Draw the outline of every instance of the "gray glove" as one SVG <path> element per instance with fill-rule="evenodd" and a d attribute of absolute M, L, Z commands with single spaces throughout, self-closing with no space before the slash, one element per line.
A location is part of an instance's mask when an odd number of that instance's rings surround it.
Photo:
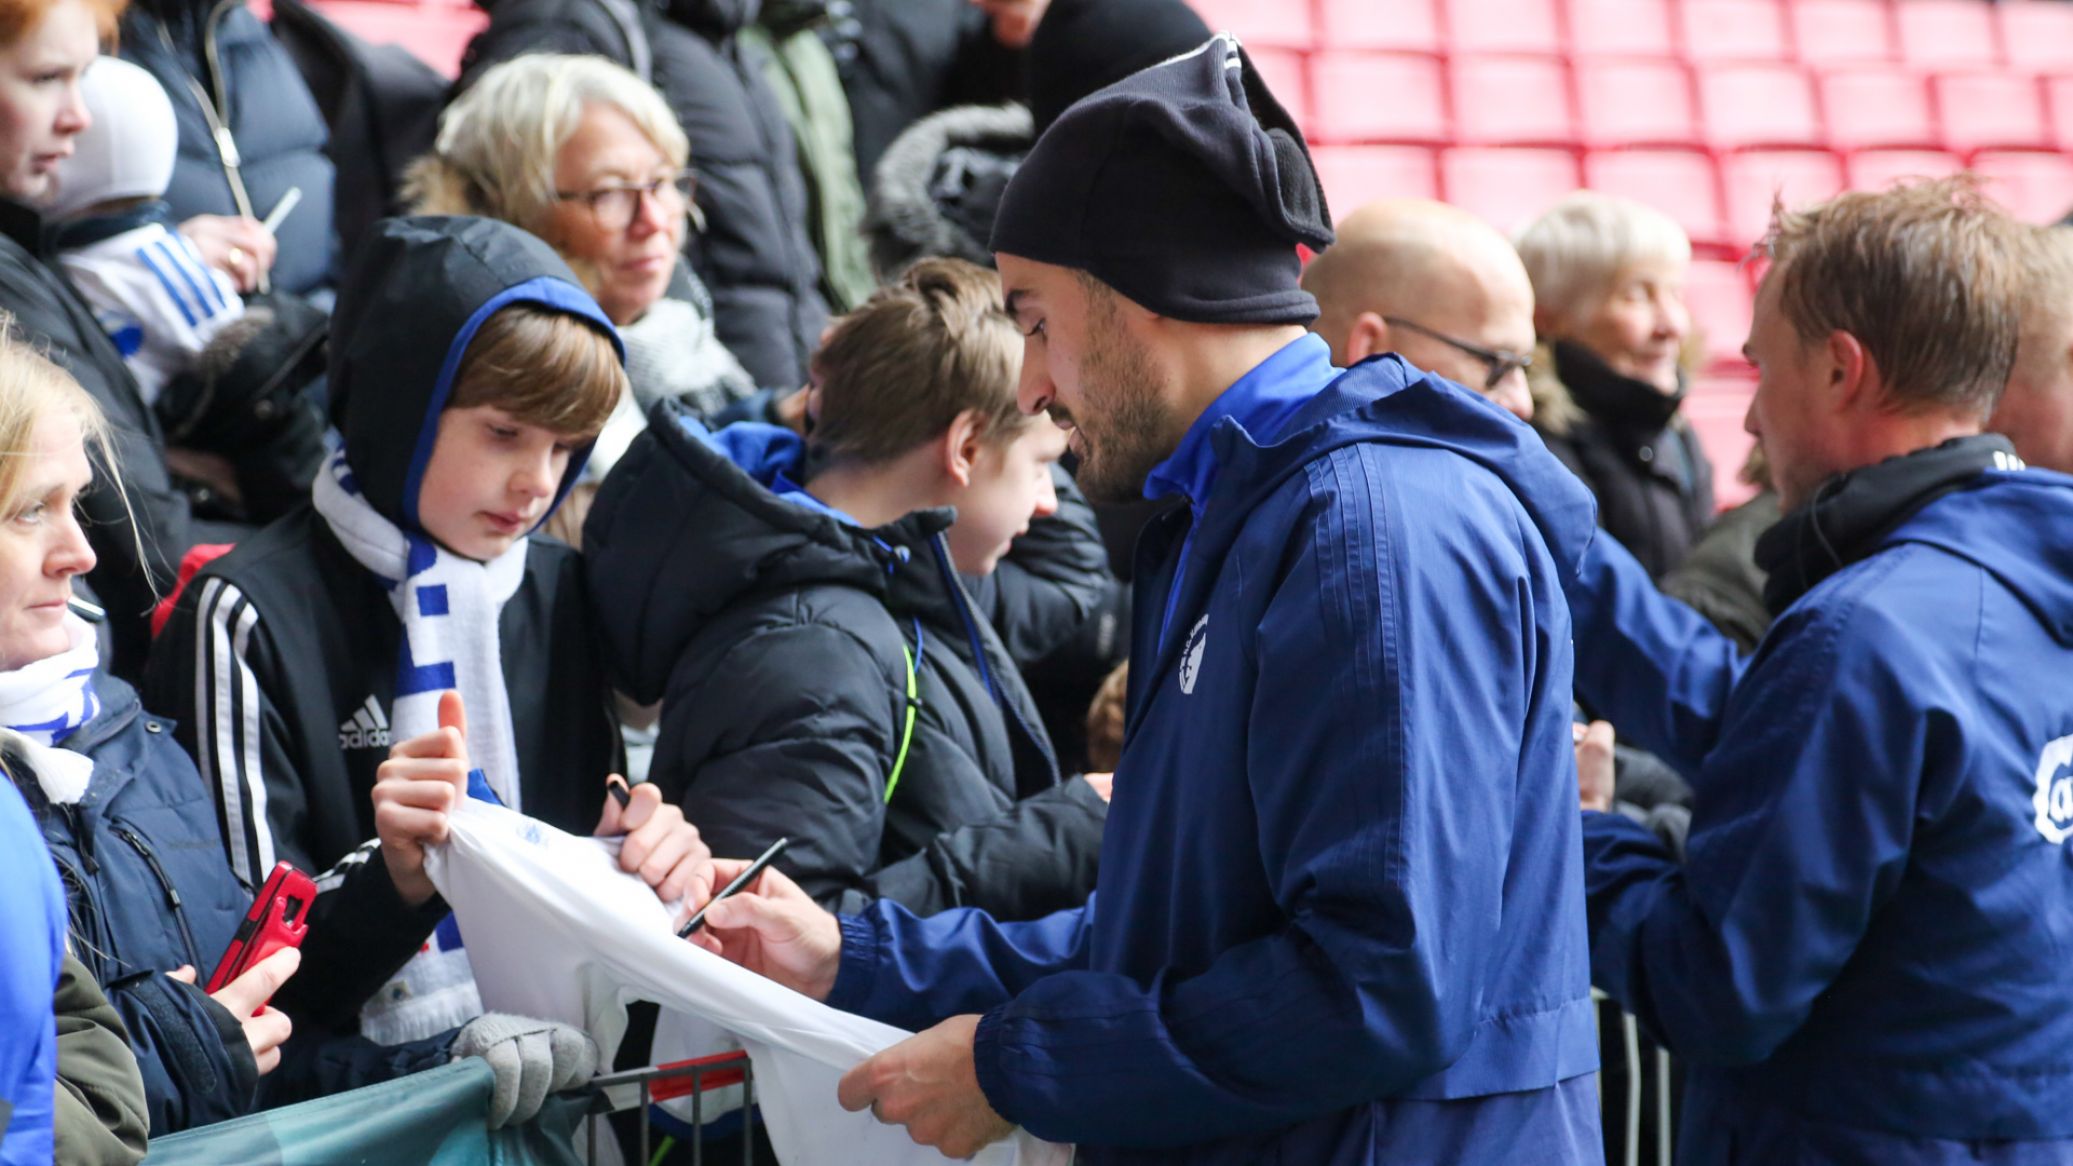
<path fill-rule="evenodd" d="M 455 1060 L 477 1055 L 486 1061 L 496 1076 L 489 1109 L 489 1127 L 493 1129 L 534 1117 L 549 1094 L 580 1084 L 594 1076 L 599 1059 L 598 1049 L 586 1032 L 561 1023 L 510 1014 L 489 1013 L 470 1022 L 458 1031 L 449 1049 Z"/>

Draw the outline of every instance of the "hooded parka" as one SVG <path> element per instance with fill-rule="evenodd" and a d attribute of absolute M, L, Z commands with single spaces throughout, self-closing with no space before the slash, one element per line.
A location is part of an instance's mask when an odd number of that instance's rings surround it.
<path fill-rule="evenodd" d="M 718 854 L 756 854 L 781 834 L 792 841 L 778 864 L 821 902 L 851 911 L 883 896 L 921 913 L 976 904 L 1010 918 L 1029 918 L 1083 902 L 1092 885 L 1106 806 L 1084 780 L 1060 778 L 1037 711 L 1001 638 L 971 600 L 952 564 L 943 534 L 951 513 L 921 510 L 883 528 L 863 530 L 789 485 L 804 451 L 799 438 L 777 427 L 744 423 L 710 434 L 666 402 L 602 489 L 585 528 L 586 563 L 600 627 L 620 684 L 635 700 L 664 702 L 651 774 Z"/>

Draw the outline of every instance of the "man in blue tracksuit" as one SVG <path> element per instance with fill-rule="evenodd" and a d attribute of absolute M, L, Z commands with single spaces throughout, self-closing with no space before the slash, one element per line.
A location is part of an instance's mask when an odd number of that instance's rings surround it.
<path fill-rule="evenodd" d="M 1747 660 L 1695 613 L 1658 595 L 1637 563 L 1615 544 L 1593 546 L 1575 595 L 1578 690 L 1626 735 L 1682 769 L 1697 792 L 1686 863 L 1680 867 L 1647 832 L 1614 813 L 1584 814 L 1593 981 L 1641 1018 L 1688 1067 L 1679 1163 L 1820 1163 L 1841 1166 L 2019 1165 L 2073 1162 L 2073 690 L 2073 477 L 2023 468 L 2005 438 L 1979 432 L 2012 367 L 2021 312 L 2018 229 L 1959 182 L 1843 198 L 1778 220 L 1747 350 L 1761 372 L 1749 425 L 1764 443 L 1788 514 L 1757 546 L 1776 623 Z"/>
<path fill-rule="evenodd" d="M 1232 41 L 1222 38 L 1098 93 L 1059 118 L 1015 175 L 993 234 L 1010 307 L 1026 337 L 1020 402 L 1066 424 L 1089 497 L 1184 497 L 1139 543 L 1129 721 L 1093 899 L 1084 907 L 1018 925 L 959 909 L 920 919 L 888 902 L 837 923 L 775 874 L 712 911 L 704 945 L 840 1007 L 923 1031 L 848 1073 L 840 1096 L 956 1156 L 1022 1126 L 1049 1140 L 1078 1143 L 1083 1163 L 1581 1163 L 1601 1160 L 1570 734 L 1570 635 L 1563 589 L 1592 534 L 1591 501 L 1525 427 L 1476 394 L 1383 356 L 1342 374 L 1302 326 L 1317 309 L 1298 285 L 1295 243 L 1330 243 L 1323 202 L 1299 137 Z"/>

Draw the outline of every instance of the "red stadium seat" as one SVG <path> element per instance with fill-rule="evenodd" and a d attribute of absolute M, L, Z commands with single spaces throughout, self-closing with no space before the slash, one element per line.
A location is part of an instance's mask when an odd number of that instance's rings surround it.
<path fill-rule="evenodd" d="M 1316 139 L 1328 142 L 1401 142 L 1439 144 L 1449 139 L 1440 63 L 1436 58 L 1412 55 L 1351 53 L 1322 53 L 1310 60 L 1312 127 Z"/>
<path fill-rule="evenodd" d="M 1961 67 L 1989 67 L 1998 64 L 2000 56 L 1990 5 L 1976 0 L 1902 0 L 1894 5 L 1898 51 L 1903 62 L 1920 67 L 1948 68 Z"/>
<path fill-rule="evenodd" d="M 1668 60 L 1583 60 L 1574 62 L 1578 107 L 1578 132 L 1584 143 L 1597 148 L 1637 145 L 1689 145 L 1700 141 L 1689 74 L 1684 65 Z"/>
<path fill-rule="evenodd" d="M 1308 79 L 1302 54 L 1288 49 L 1263 48 L 1255 50 L 1248 46 L 1247 50 L 1260 76 L 1300 127 L 1310 124 L 1310 106 L 1308 94 Z"/>
<path fill-rule="evenodd" d="M 1822 144 L 1823 138 L 1811 81 L 1797 66 L 1779 64 L 1695 66 L 1695 75 L 1701 121 L 1708 144 L 1727 149 L 1757 146 L 1810 146 Z"/>
<path fill-rule="evenodd" d="M 1782 6 L 1775 0 L 1685 0 L 1680 6 L 1681 17 L 1680 44 L 1684 57 L 1695 62 L 1718 61 L 1782 61 L 1789 57 L 1788 34 Z"/>
<path fill-rule="evenodd" d="M 1465 147 L 1443 151 L 1440 163 L 1441 190 L 1445 201 L 1479 215 L 1507 234 L 1526 224 L 1580 185 L 1575 156 L 1567 150 Z"/>
<path fill-rule="evenodd" d="M 2073 209 L 2073 159 L 2058 153 L 2023 151 L 1983 151 L 1973 158 L 1973 169 L 1990 180 L 1985 191 L 2018 218 L 2038 224 L 2054 223 Z"/>
<path fill-rule="evenodd" d="M 1967 152 L 1981 148 L 2048 148 L 2052 140 L 2037 82 L 2031 77 L 2005 73 L 1947 73 L 1931 79 L 1943 144 L 1952 151 Z"/>
<path fill-rule="evenodd" d="M 1524 53 L 1551 55 L 1561 52 L 1556 0 L 1442 0 L 1449 51 L 1464 54 L 1491 54 Z M 1388 11 L 1389 5 L 1376 3 L 1375 7 Z"/>
<path fill-rule="evenodd" d="M 457 76 L 461 58 L 471 40 L 488 24 L 487 14 L 480 9 L 439 6 L 406 6 L 382 0 L 319 0 L 312 6 L 341 27 L 372 43 L 400 45 L 447 77 Z"/>
<path fill-rule="evenodd" d="M 2056 145 L 2060 150 L 2073 152 L 2073 75 L 2043 78 L 2045 102 L 2055 131 Z"/>
<path fill-rule="evenodd" d="M 1702 335 L 1708 360 L 1717 363 L 1742 364 L 1741 348 L 1747 337 L 1752 313 L 1753 291 L 1749 274 L 1738 261 L 1695 259 L 1688 272 L 1684 298 L 1694 325 Z"/>
<path fill-rule="evenodd" d="M 1670 6 L 1666 0 L 1570 0 L 1568 6 L 1569 50 L 1575 57 L 1668 57 L 1674 54 L 1676 41 Z"/>
<path fill-rule="evenodd" d="M 1400 0 L 1384 5 L 1368 0 L 1321 0 L 1318 47 L 1436 53 L 1443 47 L 1434 0 Z"/>
<path fill-rule="evenodd" d="M 1964 168 L 1963 159 L 1942 151 L 1914 150 L 1867 150 L 1852 155 L 1847 161 L 1846 170 L 1850 189 L 1876 191 L 1886 189 L 1898 180 L 1909 178 L 1937 178 L 1957 173 Z"/>
<path fill-rule="evenodd" d="M 1788 207 L 1798 207 L 1827 200 L 1846 188 L 1841 160 L 1826 151 L 1751 151 L 1727 156 L 1720 162 L 1730 244 L 1739 250 L 1752 246 L 1762 238 L 1768 228 L 1774 198 L 1782 198 Z"/>
<path fill-rule="evenodd" d="M 1619 150 L 1590 152 L 1584 162 L 1585 185 L 1594 190 L 1626 196 L 1662 210 L 1680 223 L 1697 246 L 1720 245 L 1724 236 L 1717 179 L 1711 159 L 1702 152 L 1691 150 Z"/>
<path fill-rule="evenodd" d="M 2073 8 L 2055 0 L 2011 0 L 1993 5 L 1999 25 L 2001 47 L 2008 63 L 2022 71 L 2073 73 Z"/>
<path fill-rule="evenodd" d="M 1935 147 L 1939 141 L 1928 87 L 1917 74 L 1899 68 L 1852 68 L 1826 73 L 1817 78 L 1829 143 L 1838 149 L 1851 150 L 1868 147 Z"/>
<path fill-rule="evenodd" d="M 1556 58 L 1511 56 L 1507 57 L 1455 57 L 1449 67 L 1455 141 L 1470 145 L 1537 145 L 1573 143 L 1576 139 L 1567 68 Z"/>
<path fill-rule="evenodd" d="M 1738 473 L 1755 441 L 1743 428 L 1749 404 L 1755 389 L 1755 379 L 1745 376 L 1712 376 L 1700 378 L 1681 406 L 1714 469 L 1715 502 L 1723 511 L 1747 500 L 1756 491 L 1741 482 Z"/>
<path fill-rule="evenodd" d="M 1313 152 L 1313 160 L 1335 219 L 1367 203 L 1386 198 L 1437 198 L 1439 193 L 1436 159 L 1432 150 L 1416 146 L 1320 146 Z"/>
<path fill-rule="evenodd" d="M 1311 49 L 1316 42 L 1309 3 L 1290 3 L 1285 0 L 1196 0 L 1195 5 L 1203 20 L 1214 31 L 1234 32 L 1250 50 L 1256 47 L 1276 47 L 1303 50 Z"/>
<path fill-rule="evenodd" d="M 1787 6 L 1797 58 L 1808 64 L 1884 63 L 1895 59 L 1896 53 L 1889 6 L 1881 0 L 1797 0 Z"/>

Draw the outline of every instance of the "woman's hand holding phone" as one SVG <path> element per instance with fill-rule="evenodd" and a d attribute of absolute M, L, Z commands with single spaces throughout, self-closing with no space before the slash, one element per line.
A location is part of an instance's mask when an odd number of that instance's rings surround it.
<path fill-rule="evenodd" d="M 261 1075 L 271 1072 L 280 1062 L 280 1048 L 293 1032 L 291 1022 L 285 1014 L 266 1003 L 297 970 L 301 959 L 299 948 L 284 948 L 261 961 L 210 996 L 240 1021 Z M 197 983 L 195 968 L 183 966 L 167 974 L 172 978 L 190 984 Z"/>

